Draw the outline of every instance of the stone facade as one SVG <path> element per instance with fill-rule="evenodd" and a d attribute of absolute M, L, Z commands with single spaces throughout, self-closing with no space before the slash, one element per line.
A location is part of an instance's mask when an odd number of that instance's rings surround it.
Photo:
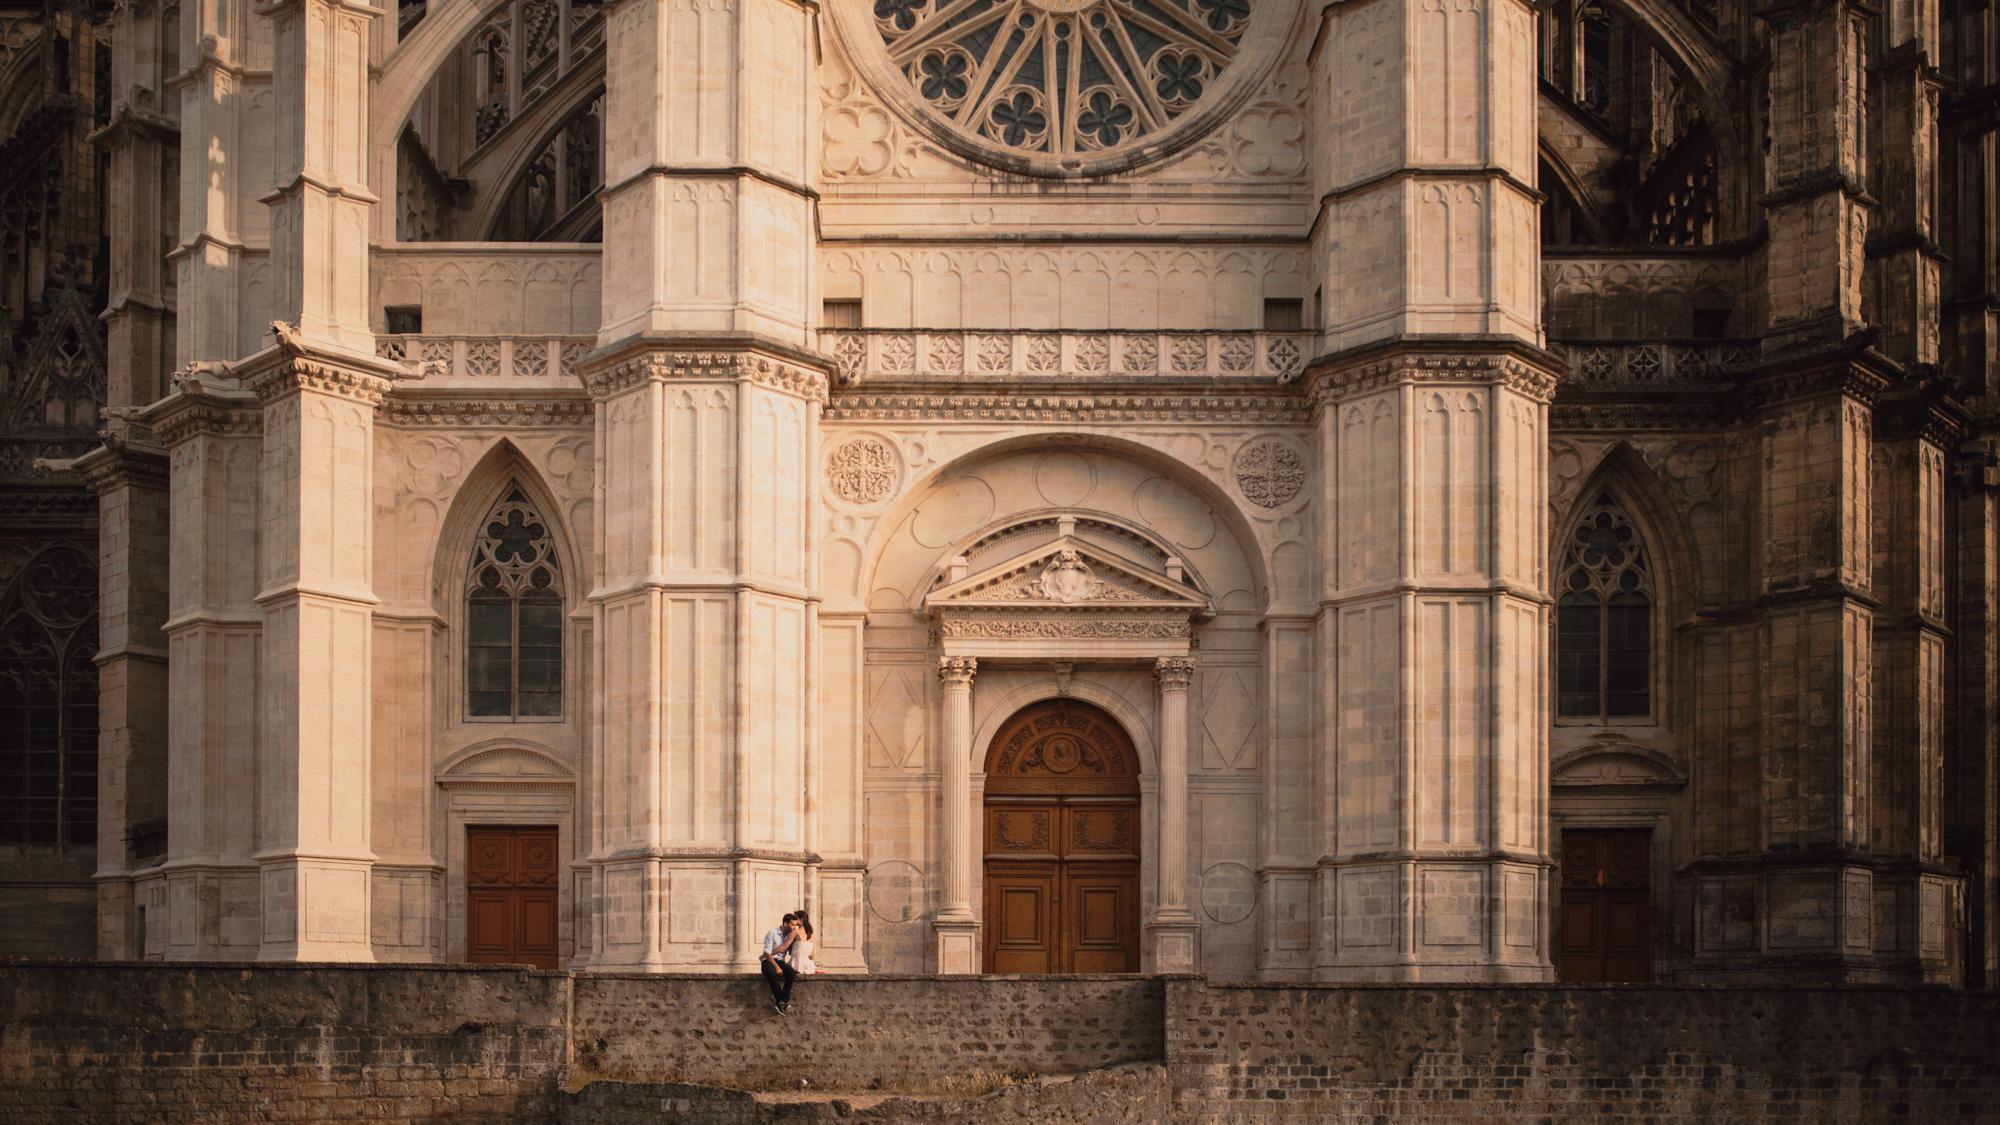
<path fill-rule="evenodd" d="M 818 920 L 821 965 L 847 973 L 977 972 L 1018 924 L 1061 969 L 1078 941 L 1136 950 L 1131 968 L 1261 980 L 1531 982 L 1567 976 L 1993 984 L 1998 975 L 1996 372 L 1995 56 L 1987 7 L 1488 0 L 913 2 L 455 0 L 119 5 L 110 22 L 108 383 L 105 443 L 71 465 L 99 495 L 96 954 L 110 959 L 454 962 L 532 947 L 548 964 L 634 972 L 748 970 L 771 919 L 803 904 Z M 987 817 L 994 736 L 1022 709 L 1054 698 L 1109 717 L 1136 755 L 1137 832 L 1115 848 L 1126 882 L 1090 882 L 1061 841 L 1021 846 L 1052 874 L 1038 906 L 993 876 L 1010 847 Z M 469 828 L 554 829 L 552 884 L 480 884 Z"/>

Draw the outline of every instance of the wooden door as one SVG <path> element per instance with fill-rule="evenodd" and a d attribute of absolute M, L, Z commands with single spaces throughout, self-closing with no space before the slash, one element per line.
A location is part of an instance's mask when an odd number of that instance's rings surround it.
<path fill-rule="evenodd" d="M 1650 861 L 1650 831 L 1642 830 L 1565 829 L 1562 837 L 1560 907 L 1560 979 L 1565 981 L 1638 982 L 1651 980 Z"/>
<path fill-rule="evenodd" d="M 1099 708 L 1072 701 L 1048 701 L 1018 712 L 999 732 L 988 755 L 984 835 L 984 968 L 995 973 L 1131 972 L 1138 971 L 1139 812 L 1135 754 L 1122 728 Z"/>
<path fill-rule="evenodd" d="M 558 835 L 555 827 L 468 827 L 467 898 L 468 961 L 479 963 L 513 963 L 548 969 L 558 968 Z"/>

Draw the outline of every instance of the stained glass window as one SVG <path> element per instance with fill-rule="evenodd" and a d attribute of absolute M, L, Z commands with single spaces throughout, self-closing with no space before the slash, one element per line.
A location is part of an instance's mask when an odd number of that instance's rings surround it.
<path fill-rule="evenodd" d="M 476 718 L 558 718 L 562 705 L 563 627 L 562 573 L 547 524 L 517 483 L 513 483 L 487 516 L 474 545 L 467 583 L 466 644 L 467 713 Z"/>
<path fill-rule="evenodd" d="M 69 546 L 48 547 L 30 559 L 0 604 L 0 843 L 23 845 L 90 845 L 95 843 L 97 779 L 96 567 L 85 551 Z"/>
<path fill-rule="evenodd" d="M 914 89 L 925 109 L 955 130 L 1019 153 L 1054 157 L 1095 154 L 1136 145 L 1166 129 L 1208 97 L 1239 52 L 1251 20 L 1252 0 L 873 0 L 873 18 L 892 63 Z"/>
<path fill-rule="evenodd" d="M 1652 636 L 1654 589 L 1647 549 L 1635 525 L 1610 492 L 1600 492 L 1578 519 L 1564 546 L 1556 611 L 1556 688 L 1558 717 L 1602 720 L 1644 718 L 1652 714 L 1653 644 Z"/>

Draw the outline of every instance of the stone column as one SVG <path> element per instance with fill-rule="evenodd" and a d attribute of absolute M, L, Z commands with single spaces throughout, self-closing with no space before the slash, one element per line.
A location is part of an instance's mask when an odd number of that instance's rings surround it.
<path fill-rule="evenodd" d="M 1199 927 L 1188 906 L 1188 767 L 1189 739 L 1188 696 L 1196 665 L 1192 657 L 1163 657 L 1156 660 L 1154 669 L 1158 693 L 1160 809 L 1157 904 L 1149 926 L 1153 952 L 1153 971 L 1165 973 L 1197 972 Z"/>
<path fill-rule="evenodd" d="M 140 959 L 131 873 L 136 865 L 131 840 L 164 820 L 166 812 L 166 749 L 167 655 L 161 628 L 167 616 L 168 465 L 165 451 L 156 444 L 150 430 L 118 418 L 119 431 L 106 433 L 106 443 L 78 460 L 77 467 L 99 499 L 98 699 L 97 956 L 115 961 Z"/>
<path fill-rule="evenodd" d="M 942 899 L 935 923 L 937 972 L 952 974 L 978 973 L 982 967 L 979 927 L 972 905 L 972 873 L 977 860 L 971 782 L 973 746 L 971 694 L 977 663 L 973 657 L 940 657 L 938 670 L 941 700 Z"/>
<path fill-rule="evenodd" d="M 155 433 L 169 453 L 171 471 L 168 605 L 161 631 L 167 648 L 165 749 L 166 857 L 155 871 L 165 883 L 156 901 L 145 902 L 145 955 L 172 960 L 250 959 L 258 955 L 262 933 L 258 811 L 260 788 L 259 732 L 264 614 L 257 600 L 262 587 L 257 563 L 260 538 L 261 416 L 254 396 L 229 380 L 188 373 L 173 393 L 146 413 Z"/>
<path fill-rule="evenodd" d="M 620 0 L 607 10 L 603 296 L 597 351 L 580 369 L 597 405 L 598 575 L 593 595 L 598 684 L 591 745 L 597 757 L 589 858 L 596 870 L 592 965 L 754 971 L 756 937 L 785 911 L 816 904 L 811 814 L 816 707 L 812 634 L 816 593 L 812 553 L 819 412 L 826 396 L 827 366 L 806 347 L 812 253 L 809 190 L 804 187 L 812 114 L 808 9 L 790 0 L 743 0 L 719 6 Z M 819 939 L 832 951 L 859 945 L 837 921 Z M 859 918 L 852 899 L 821 919 Z"/>
<path fill-rule="evenodd" d="M 1351 0 L 1330 5 L 1310 64 L 1324 132 L 1316 138 L 1315 177 L 1323 195 L 1312 251 L 1323 282 L 1323 359 L 1311 369 L 1325 498 L 1318 633 L 1326 718 L 1321 727 L 1316 977 L 1343 980 L 1543 980 L 1550 976 L 1547 906 L 1547 408 L 1555 378 L 1540 346 L 1534 8 L 1524 0 Z"/>

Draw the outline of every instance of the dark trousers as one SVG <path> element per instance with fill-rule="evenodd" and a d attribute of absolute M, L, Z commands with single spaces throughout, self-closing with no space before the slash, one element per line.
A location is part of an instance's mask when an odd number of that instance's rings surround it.
<path fill-rule="evenodd" d="M 790 963 L 773 958 L 761 961 L 761 972 L 772 993 L 774 1003 L 785 1004 L 789 1002 L 792 987 L 797 975 L 796 971 Z"/>

